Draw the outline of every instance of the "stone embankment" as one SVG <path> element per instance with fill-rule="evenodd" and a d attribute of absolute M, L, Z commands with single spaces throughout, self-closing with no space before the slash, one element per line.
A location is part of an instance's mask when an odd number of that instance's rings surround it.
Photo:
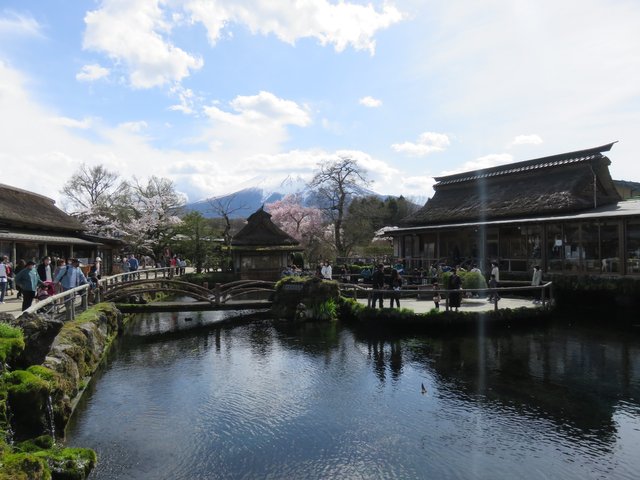
<path fill-rule="evenodd" d="M 99 365 L 113 340 L 121 329 L 123 317 L 113 304 L 104 303 L 90 308 L 72 321 L 64 323 L 45 319 L 36 315 L 23 315 L 17 319 L 7 315 L 0 318 L 6 327 L 8 337 L 18 332 L 20 341 L 8 344 L 6 359 L 8 366 L 3 373 L 0 383 L 0 428 L 3 434 L 0 444 L 0 480 L 9 479 L 86 478 L 96 462 L 95 452 L 87 449 L 63 448 L 55 443 L 56 436 L 63 436 L 64 428 L 73 410 L 74 403 Z"/>

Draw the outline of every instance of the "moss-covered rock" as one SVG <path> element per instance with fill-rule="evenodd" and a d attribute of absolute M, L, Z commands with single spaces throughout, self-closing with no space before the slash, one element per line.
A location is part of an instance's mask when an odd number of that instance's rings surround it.
<path fill-rule="evenodd" d="M 37 435 L 48 430 L 52 420 L 49 416 L 50 406 L 50 383 L 29 371 L 17 370 L 4 375 L 3 381 L 6 386 L 7 396 L 7 405 L 11 412 L 11 422 L 17 434 L 24 438 Z"/>
<path fill-rule="evenodd" d="M 282 279 L 276 283 L 273 301 L 272 312 L 276 318 L 282 318 L 290 320 L 335 320 L 337 316 L 337 307 L 340 295 L 338 284 L 334 281 L 327 281 L 314 277 L 300 277 L 290 276 Z"/>
<path fill-rule="evenodd" d="M 52 478 L 50 469 L 48 467 L 45 460 L 29 453 L 10 453 L 2 456 L 2 462 L 0 465 L 0 480 L 48 480 Z"/>
<path fill-rule="evenodd" d="M 13 364 L 18 357 L 23 351 L 25 346 L 23 334 L 21 329 L 4 323 L 0 323 L 0 365 L 9 364 Z"/>
<path fill-rule="evenodd" d="M 50 351 L 45 360 L 43 366 L 56 374 L 53 392 L 54 408 L 54 413 L 56 428 L 60 430 L 64 427 L 71 413 L 71 401 L 78 393 L 85 381 L 97 368 L 104 356 L 110 344 L 121 329 L 122 323 L 122 314 L 112 303 L 103 303 L 95 306 L 82 313 L 74 320 L 65 324 L 54 341 Z"/>
<path fill-rule="evenodd" d="M 80 448 L 64 448 L 55 444 L 50 436 L 41 436 L 16 444 L 11 451 L 5 452 L 0 463 L 0 480 L 6 479 L 25 479 L 84 480 L 88 475 L 97 462 L 97 456 L 93 450 Z"/>

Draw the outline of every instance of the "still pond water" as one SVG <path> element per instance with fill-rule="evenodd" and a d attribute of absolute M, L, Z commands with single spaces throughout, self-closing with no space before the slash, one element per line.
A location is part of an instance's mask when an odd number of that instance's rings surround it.
<path fill-rule="evenodd" d="M 93 379 L 67 430 L 67 445 L 89 447 L 98 451 L 99 462 L 90 479 L 609 479 L 637 479 L 640 471 L 640 335 L 608 333 L 566 326 L 489 335 L 477 334 L 462 336 L 381 336 L 328 324 L 289 325 L 260 321 L 233 326 L 216 324 L 218 312 L 184 313 L 142 315 L 115 344 L 104 368 Z M 184 330 L 176 335 L 156 335 L 166 330 Z"/>

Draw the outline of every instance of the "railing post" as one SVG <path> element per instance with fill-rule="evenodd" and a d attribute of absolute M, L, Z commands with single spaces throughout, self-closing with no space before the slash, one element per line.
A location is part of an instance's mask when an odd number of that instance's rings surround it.
<path fill-rule="evenodd" d="M 544 308 L 546 305 L 546 300 L 545 287 L 543 286 L 540 287 L 541 293 L 541 303 Z"/>
<path fill-rule="evenodd" d="M 75 292 L 72 297 L 72 295 L 67 296 L 64 300 L 65 306 L 65 317 L 67 321 L 71 321 L 74 320 L 75 316 Z"/>
<path fill-rule="evenodd" d="M 82 291 L 81 296 L 81 307 L 82 311 L 83 311 L 87 310 L 88 306 L 88 295 L 89 289 L 87 288 Z"/>
<path fill-rule="evenodd" d="M 218 307 L 220 305 L 221 297 L 221 288 L 220 290 L 221 285 L 220 283 L 216 283 L 215 286 L 215 303 Z"/>

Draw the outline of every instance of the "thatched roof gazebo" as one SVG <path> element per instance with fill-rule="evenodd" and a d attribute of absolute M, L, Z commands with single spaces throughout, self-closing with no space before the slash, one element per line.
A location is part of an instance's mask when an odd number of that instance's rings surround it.
<path fill-rule="evenodd" d="M 292 263 L 291 259 L 292 255 L 303 250 L 300 246 L 298 241 L 289 235 L 272 222 L 270 214 L 261 207 L 247 219 L 247 224 L 233 237 L 231 242 L 233 263 L 235 272 L 239 274 L 241 279 L 277 280 L 283 270 Z"/>

